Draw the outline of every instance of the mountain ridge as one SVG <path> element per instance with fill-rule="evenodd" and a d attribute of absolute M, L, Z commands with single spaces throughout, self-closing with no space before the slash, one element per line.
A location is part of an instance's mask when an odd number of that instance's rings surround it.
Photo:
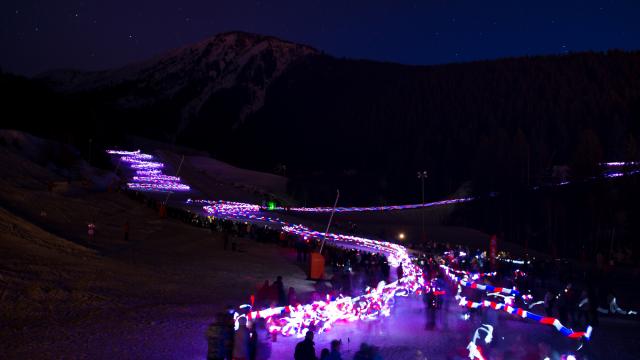
<path fill-rule="evenodd" d="M 316 182 L 309 188 L 350 186 L 354 202 L 369 200 L 367 193 L 394 194 L 398 201 L 412 201 L 410 187 L 413 182 L 405 173 L 427 168 L 440 176 L 429 181 L 427 193 L 445 195 L 470 180 L 474 189 L 492 191 L 504 187 L 543 182 L 550 174 L 552 165 L 573 165 L 576 176 L 592 172 L 599 159 L 638 158 L 640 135 L 640 52 L 608 51 L 510 58 L 439 65 L 407 65 L 383 62 L 337 58 L 308 47 L 258 35 L 228 33 L 190 46 L 182 47 L 143 66 L 144 72 L 128 70 L 128 76 L 104 77 L 108 87 L 94 81 L 92 89 L 66 93 L 66 97 L 85 105 L 98 120 L 94 127 L 116 133 L 130 133 L 205 150 L 217 158 L 244 167 L 268 172 L 286 165 L 287 174 L 298 180 Z M 587 159 L 577 155 L 586 148 L 596 157 Z"/>
<path fill-rule="evenodd" d="M 319 53 L 314 48 L 282 40 L 275 37 L 243 32 L 227 32 L 216 35 L 193 44 L 177 48 L 143 61 L 108 70 L 86 72 L 69 70 L 51 71 L 36 77 L 58 91 L 65 93 L 96 91 L 117 87 L 130 83 L 135 83 L 132 92 L 117 100 L 116 105 L 124 108 L 131 107 L 144 107 L 157 101 L 173 97 L 192 84 L 197 84 L 199 92 L 183 108 L 179 130 L 185 127 L 189 119 L 197 115 L 203 105 L 216 91 L 240 85 L 244 86 L 249 99 L 240 113 L 240 121 L 262 106 L 266 89 L 291 63 L 304 56 Z M 143 87 L 146 93 L 139 91 Z"/>

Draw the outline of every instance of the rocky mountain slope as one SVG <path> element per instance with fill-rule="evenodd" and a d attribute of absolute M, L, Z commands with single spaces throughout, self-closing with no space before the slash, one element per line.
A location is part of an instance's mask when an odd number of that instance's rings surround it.
<path fill-rule="evenodd" d="M 263 171 L 286 168 L 287 176 L 293 180 L 290 192 L 299 198 L 329 204 L 338 185 L 344 192 L 345 202 L 365 204 L 416 200 L 415 170 L 428 169 L 436 175 L 427 182 L 426 194 L 440 199 L 470 180 L 473 189 L 481 193 L 546 182 L 554 165 L 569 165 L 577 178 L 597 173 L 598 161 L 640 159 L 640 126 L 640 52 L 611 51 L 602 53 L 587 52 L 563 55 L 514 58 L 433 66 L 416 66 L 336 58 L 304 46 L 261 35 L 241 33 L 226 33 L 139 64 L 97 73 L 53 72 L 40 76 L 83 109 L 73 114 L 80 119 L 73 128 L 84 127 L 91 137 L 106 133 L 104 142 L 113 143 L 113 137 L 126 132 L 208 151 L 213 157 L 240 166 Z"/>
<path fill-rule="evenodd" d="M 138 108 L 151 107 L 161 102 L 172 101 L 180 102 L 178 132 L 185 128 L 190 119 L 198 117 L 203 108 L 213 95 L 224 90 L 233 89 L 242 93 L 242 104 L 237 115 L 240 123 L 250 114 L 261 108 L 264 103 L 266 89 L 293 63 L 305 56 L 317 53 L 314 48 L 285 41 L 272 37 L 240 32 L 232 32 L 220 34 L 195 44 L 177 49 L 143 62 L 129 65 L 118 69 L 95 72 L 81 72 L 69 70 L 47 72 L 39 76 L 59 91 L 69 93 L 88 92 L 100 92 L 120 108 Z"/>

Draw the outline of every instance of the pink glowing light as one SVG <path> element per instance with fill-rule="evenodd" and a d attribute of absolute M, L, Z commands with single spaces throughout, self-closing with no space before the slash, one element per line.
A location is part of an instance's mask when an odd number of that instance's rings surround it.
<path fill-rule="evenodd" d="M 179 177 L 175 176 L 164 175 L 160 169 L 164 167 L 163 163 L 148 160 L 153 159 L 153 155 L 141 153 L 140 150 L 132 151 L 108 150 L 107 153 L 114 155 L 120 155 L 120 161 L 129 164 L 130 168 L 136 170 L 136 176 L 133 176 L 133 182 L 126 183 L 129 189 L 139 191 L 164 192 L 183 192 L 191 190 L 189 186 L 181 183 Z"/>
<path fill-rule="evenodd" d="M 438 201 L 429 203 L 385 206 L 365 207 L 338 207 L 334 210 L 337 212 L 355 212 L 378 211 L 385 211 L 402 210 L 422 208 L 456 204 L 468 202 L 476 199 L 472 197 L 468 197 L 466 198 L 462 198 Z M 274 210 L 297 212 L 315 212 L 320 213 L 333 211 L 333 207 L 296 207 L 290 208 L 278 207 Z"/>
<path fill-rule="evenodd" d="M 162 173 L 162 171 L 158 169 L 152 169 L 150 170 L 137 170 L 136 173 L 137 175 L 142 176 L 161 175 Z"/>
<path fill-rule="evenodd" d="M 105 151 L 109 154 L 116 155 L 135 155 L 140 153 L 140 150 L 132 151 L 113 150 L 109 150 Z"/>
<path fill-rule="evenodd" d="M 143 161 L 139 161 L 141 162 L 133 163 L 130 168 L 137 169 L 144 169 L 163 168 L 164 164 L 159 162 Z"/>
<path fill-rule="evenodd" d="M 468 281 L 467 274 L 461 280 L 446 264 L 441 266 L 448 278 L 449 278 L 458 284 L 458 293 L 455 298 L 460 301 L 458 305 L 474 309 L 477 308 L 485 308 L 497 311 L 501 310 L 513 315 L 532 320 L 541 324 L 552 325 L 562 334 L 570 338 L 577 339 L 584 338 L 589 341 L 592 331 L 591 325 L 587 327 L 586 331 L 582 332 L 577 332 L 563 325 L 558 319 L 550 317 L 545 317 L 514 306 L 512 304 L 500 303 L 487 300 L 476 302 L 470 301 L 461 296 L 461 284 L 482 291 L 500 293 L 500 291 L 496 292 L 495 290 L 504 288 L 491 287 L 488 285 L 481 287 L 479 283 L 474 287 L 471 285 L 476 284 Z"/>
<path fill-rule="evenodd" d="M 171 176 L 167 175 L 157 174 L 158 175 L 140 176 L 134 176 L 133 179 L 134 181 L 143 182 L 159 182 L 168 181 L 179 182 L 180 178 L 175 176 Z"/>
<path fill-rule="evenodd" d="M 298 224 L 290 224 L 279 219 L 258 215 L 261 208 L 257 205 L 225 201 L 192 200 L 188 199 L 188 203 L 207 205 L 202 208 L 210 215 L 243 220 L 257 220 L 276 224 L 282 227 L 282 231 L 308 239 L 313 238 L 327 241 L 336 246 L 362 250 L 386 255 L 391 266 L 402 266 L 404 277 L 389 284 L 381 283 L 377 288 L 368 290 L 366 294 L 353 298 L 340 295 L 337 299 L 315 302 L 310 304 L 257 310 L 250 312 L 246 315 L 249 320 L 264 318 L 268 321 L 270 331 L 287 336 L 295 335 L 301 337 L 311 328 L 324 332 L 330 330 L 333 324 L 340 321 L 350 321 L 372 319 L 382 316 L 389 316 L 394 297 L 417 293 L 427 289 L 422 271 L 419 267 L 413 264 L 407 251 L 403 246 L 382 241 L 347 235 L 322 233 Z"/>
<path fill-rule="evenodd" d="M 191 189 L 188 185 L 177 183 L 152 184 L 152 183 L 127 183 L 128 187 L 133 190 L 144 191 L 159 191 L 163 192 L 170 191 L 188 191 Z"/>

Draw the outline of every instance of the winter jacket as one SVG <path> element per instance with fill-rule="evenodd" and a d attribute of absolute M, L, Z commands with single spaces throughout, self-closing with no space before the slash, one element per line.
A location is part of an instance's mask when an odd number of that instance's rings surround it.
<path fill-rule="evenodd" d="M 314 342 L 306 339 L 297 344 L 295 348 L 294 359 L 297 360 L 317 360 L 315 351 Z"/>
<path fill-rule="evenodd" d="M 233 359 L 244 360 L 249 360 L 249 349 L 250 333 L 246 326 L 241 326 L 236 332 L 235 334 L 233 348 Z"/>

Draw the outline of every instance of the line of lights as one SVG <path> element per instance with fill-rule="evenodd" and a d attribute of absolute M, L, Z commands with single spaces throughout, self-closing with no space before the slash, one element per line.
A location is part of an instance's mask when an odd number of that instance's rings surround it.
<path fill-rule="evenodd" d="M 178 182 L 180 181 L 180 177 L 179 177 L 167 175 L 156 174 L 158 175 L 146 176 L 135 176 L 134 175 L 133 180 L 139 182 L 158 182 L 167 181 Z"/>
<path fill-rule="evenodd" d="M 378 206 L 364 207 L 336 207 L 335 212 L 358 212 L 385 211 L 404 210 L 424 208 L 451 205 L 469 202 L 477 199 L 477 197 L 464 197 L 454 199 L 444 200 L 427 203 L 399 205 Z M 268 210 L 292 212 L 299 212 L 322 213 L 332 212 L 334 208 L 330 207 L 277 207 L 271 208 L 263 207 L 262 210 Z M 615 178 L 625 176 L 639 174 L 640 170 L 626 171 L 628 172 L 614 171 L 604 171 L 601 177 L 608 178 Z M 640 162 L 632 162 L 614 162 L 600 163 L 601 166 L 608 167 L 635 166 L 640 165 Z M 550 186 L 562 186 L 571 184 L 578 181 L 563 181 Z M 531 189 L 536 190 L 547 186 L 535 186 Z M 595 180 L 600 177 L 591 177 L 585 180 Z M 488 196 L 496 196 L 498 193 L 492 193 Z"/>
<path fill-rule="evenodd" d="M 403 210 L 423 208 L 463 203 L 475 200 L 474 196 L 473 197 L 460 198 L 427 203 L 383 206 L 365 207 L 339 207 L 335 208 L 336 212 L 356 212 L 379 211 L 384 211 Z M 331 212 L 334 208 L 330 207 L 277 207 L 271 210 L 295 212 L 315 212 L 320 213 Z"/>
<path fill-rule="evenodd" d="M 105 151 L 109 154 L 114 155 L 136 155 L 141 153 L 141 150 L 132 151 L 114 150 L 109 150 Z"/>
<path fill-rule="evenodd" d="M 277 218 L 273 218 L 259 214 L 260 210 L 273 210 L 297 212 L 330 212 L 334 208 L 324 207 L 296 207 L 292 208 L 278 207 L 270 209 L 251 204 L 223 201 L 189 200 L 195 203 L 208 204 L 203 207 L 208 214 L 227 218 L 263 221 L 280 225 L 283 231 L 307 239 L 311 238 L 329 241 L 335 245 L 385 254 L 392 266 L 401 266 L 405 276 L 390 284 L 381 283 L 376 289 L 368 289 L 366 294 L 354 298 L 341 296 L 333 300 L 320 301 L 305 305 L 290 306 L 252 311 L 243 315 L 236 313 L 236 316 L 245 316 L 251 320 L 261 317 L 268 320 L 270 331 L 288 335 L 303 336 L 311 327 L 321 332 L 328 331 L 334 323 L 341 320 L 348 321 L 371 319 L 380 316 L 388 316 L 395 296 L 406 296 L 411 293 L 417 293 L 430 290 L 424 279 L 421 269 L 412 263 L 405 248 L 399 245 L 371 239 L 339 234 L 324 234 L 301 225 L 291 225 Z M 129 164 L 138 176 L 133 177 L 134 182 L 128 183 L 129 188 L 147 191 L 190 191 L 189 186 L 180 183 L 180 178 L 161 174 L 164 163 L 151 161 L 154 156 L 136 151 L 108 150 L 109 154 L 121 156 L 120 160 Z M 575 332 L 561 324 L 558 319 L 537 315 L 511 305 L 489 301 L 476 302 L 468 301 L 458 294 L 459 304 L 471 308 L 483 307 L 499 310 L 553 326 L 564 335 L 569 337 L 590 339 L 592 328 L 588 327 L 585 332 Z M 464 203 L 477 199 L 473 197 L 467 197 L 420 204 L 366 207 L 336 207 L 335 212 L 353 212 L 405 210 Z M 476 280 L 483 276 L 492 276 L 496 273 L 476 274 L 468 274 L 462 279 L 457 280 L 458 284 L 507 298 L 504 294 L 519 295 L 517 290 L 478 284 L 467 279 Z M 605 172 L 602 176 L 606 178 L 613 178 L 640 173 L 640 169 L 628 172 L 612 171 Z M 635 162 L 611 162 L 600 164 L 609 167 L 616 167 L 640 164 Z M 556 185 L 566 185 L 570 182 L 563 182 Z M 453 273 L 457 270 L 450 269 L 450 277 Z"/>
<path fill-rule="evenodd" d="M 389 316 L 392 305 L 396 296 L 407 296 L 411 290 L 401 283 L 397 281 L 386 285 L 382 281 L 377 288 L 367 289 L 366 294 L 355 297 L 348 297 L 340 296 L 332 301 L 329 297 L 324 301 L 318 301 L 305 305 L 288 306 L 252 311 L 242 315 L 236 313 L 236 319 L 246 315 L 248 320 L 253 321 L 259 318 L 263 318 L 267 320 L 269 331 L 273 333 L 279 333 L 285 336 L 293 336 L 303 337 L 310 328 L 320 333 L 329 331 L 336 322 L 341 321 L 371 320 L 381 316 Z"/>
<path fill-rule="evenodd" d="M 518 307 L 514 307 L 503 303 L 499 303 L 487 300 L 479 302 L 474 302 L 461 297 L 458 305 L 470 308 L 489 308 L 497 311 L 502 310 L 510 314 L 519 316 L 523 318 L 532 320 L 544 325 L 551 325 L 562 334 L 573 339 L 577 339 L 584 338 L 588 340 L 590 339 L 592 331 L 592 327 L 588 326 L 585 332 L 575 331 L 563 325 L 557 318 L 551 317 L 545 317 L 528 311 Z"/>
<path fill-rule="evenodd" d="M 222 201 L 188 200 L 192 203 L 208 204 L 203 208 L 208 214 L 238 219 L 262 220 L 279 224 L 285 232 L 307 239 L 312 238 L 329 241 L 335 245 L 364 250 L 387 255 L 391 266 L 402 266 L 404 277 L 397 281 L 386 285 L 382 283 L 376 290 L 369 290 L 367 294 L 355 298 L 339 296 L 337 299 L 317 302 L 305 305 L 289 306 L 251 311 L 247 314 L 236 313 L 236 319 L 244 315 L 250 320 L 261 318 L 267 319 L 269 330 L 287 336 L 293 335 L 301 337 L 312 328 L 321 333 L 329 330 L 333 323 L 342 320 L 350 321 L 376 318 L 380 316 L 387 316 L 393 303 L 390 299 L 396 296 L 405 296 L 409 294 L 432 290 L 425 281 L 421 268 L 412 263 L 405 248 L 401 245 L 353 236 L 338 234 L 326 234 L 311 230 L 302 225 L 292 225 L 280 220 L 254 214 L 260 208 L 256 205 Z M 471 308 L 484 307 L 499 310 L 544 324 L 552 325 L 563 335 L 576 339 L 590 339 L 592 328 L 588 327 L 585 332 L 576 332 L 562 325 L 558 319 L 541 316 L 511 305 L 492 301 L 472 302 L 460 296 L 461 288 L 458 284 L 458 295 L 459 305 Z M 458 283 L 478 290 L 505 296 L 501 294 L 519 295 L 517 290 L 475 283 L 468 280 L 468 273 L 461 279 L 447 266 L 442 265 L 448 275 Z M 471 278 L 483 276 L 493 276 L 494 272 L 483 274 L 471 274 Z"/>
<path fill-rule="evenodd" d="M 614 167 L 629 166 L 633 166 L 640 165 L 640 162 L 633 161 L 629 161 L 627 162 L 604 162 L 599 164 L 599 165 L 607 167 Z"/>
<path fill-rule="evenodd" d="M 184 191 L 188 191 L 191 189 L 188 185 L 176 183 L 127 183 L 128 187 L 132 190 L 143 191 L 152 191 L 167 192 L 180 191 L 180 192 Z"/>
<path fill-rule="evenodd" d="M 494 301 L 484 300 L 480 302 L 475 302 L 468 300 L 460 295 L 461 291 L 461 285 L 465 282 L 469 281 L 465 278 L 460 278 L 450 271 L 448 266 L 442 264 L 440 267 L 444 270 L 445 274 L 458 285 L 458 292 L 456 296 L 460 306 L 471 308 L 486 308 L 498 311 L 502 310 L 510 314 L 522 317 L 523 318 L 535 321 L 541 324 L 552 325 L 562 334 L 573 339 L 579 339 L 583 338 L 589 341 L 592 331 L 592 327 L 588 326 L 585 332 L 577 332 L 563 325 L 558 319 L 551 317 L 545 317 L 528 311 L 518 307 L 515 307 L 509 304 L 493 302 Z M 487 285 L 483 290 L 479 285 L 475 289 L 488 292 L 495 292 L 487 288 L 491 285 Z"/>
<path fill-rule="evenodd" d="M 483 324 L 478 328 L 477 328 L 472 339 L 468 345 L 466 350 L 469 350 L 469 358 L 472 360 L 476 359 L 479 360 L 486 360 L 482 352 L 480 347 L 476 343 L 477 340 L 481 338 L 480 332 L 485 332 L 486 334 L 484 338 L 485 343 L 488 344 L 492 341 L 493 337 L 493 326 L 488 324 Z"/>
<path fill-rule="evenodd" d="M 140 176 L 161 175 L 162 174 L 162 170 L 156 169 L 150 169 L 148 170 L 138 170 L 137 169 L 136 174 Z"/>
<path fill-rule="evenodd" d="M 447 266 L 441 266 L 448 272 L 465 276 L 467 276 L 473 280 L 476 280 L 480 278 L 487 277 L 493 277 L 497 275 L 497 272 L 479 273 L 473 273 L 468 271 L 462 270 L 453 269 Z"/>
<path fill-rule="evenodd" d="M 121 161 L 133 163 L 138 163 L 142 162 L 146 160 L 150 160 L 154 157 L 153 156 L 149 154 L 138 153 L 133 155 L 124 156 L 120 157 Z"/>
<path fill-rule="evenodd" d="M 163 168 L 165 164 L 158 162 L 144 161 L 140 161 L 140 162 L 133 163 L 130 168 L 137 169 L 144 169 Z"/>
<path fill-rule="evenodd" d="M 382 316 L 389 316 L 394 297 L 399 296 L 407 296 L 411 293 L 420 293 L 428 289 L 421 268 L 413 264 L 406 249 L 400 245 L 360 237 L 330 233 L 326 234 L 314 231 L 302 225 L 290 224 L 281 220 L 259 215 L 260 206 L 243 203 L 224 201 L 195 200 L 189 199 L 186 203 L 201 204 L 208 215 L 241 220 L 256 220 L 279 224 L 284 232 L 298 236 L 306 240 L 310 239 L 325 240 L 339 247 L 344 247 L 387 255 L 390 266 L 401 266 L 404 277 L 387 285 L 381 282 L 377 288 L 367 290 L 366 294 L 356 297 L 340 296 L 332 300 L 328 298 L 324 301 L 318 301 L 311 304 L 254 310 L 244 314 L 236 313 L 236 319 L 245 315 L 250 321 L 261 317 L 267 320 L 270 332 L 301 337 L 312 328 L 321 333 L 330 330 L 333 324 L 339 321 L 350 321 L 372 319 Z"/>
<path fill-rule="evenodd" d="M 391 265 L 402 265 L 405 275 L 402 279 L 386 285 L 382 283 L 375 291 L 370 290 L 367 294 L 355 298 L 339 296 L 337 299 L 317 302 L 305 305 L 289 306 L 251 311 L 247 314 L 236 313 L 236 319 L 244 315 L 250 320 L 260 318 L 266 319 L 269 325 L 269 330 L 287 336 L 293 335 L 301 337 L 312 327 L 320 332 L 328 331 L 334 323 L 340 320 L 350 321 L 376 318 L 380 316 L 388 316 L 390 307 L 394 304 L 391 300 L 394 296 L 405 296 L 411 293 L 418 293 L 431 290 L 425 282 L 421 269 L 412 263 L 405 248 L 400 245 L 348 235 L 334 234 L 326 234 L 311 230 L 302 225 L 292 225 L 280 220 L 258 215 L 254 213 L 261 208 L 256 205 L 222 201 L 188 200 L 194 203 L 209 204 L 203 208 L 208 214 L 238 219 L 267 221 L 281 225 L 283 231 L 305 238 L 325 239 L 338 246 L 344 246 L 354 249 L 360 249 L 387 255 Z M 541 324 L 552 325 L 562 334 L 573 339 L 590 339 L 592 330 L 590 326 L 583 332 L 574 331 L 566 327 L 556 318 L 542 316 L 508 304 L 485 300 L 481 302 L 474 302 L 460 296 L 461 288 L 460 284 L 479 290 L 498 295 L 507 294 L 512 296 L 520 294 L 516 290 L 475 283 L 467 279 L 494 275 L 493 273 L 473 274 L 465 273 L 463 278 L 459 278 L 450 267 L 442 265 L 447 275 L 458 283 L 458 293 L 455 298 L 459 300 L 459 305 L 471 308 L 485 307 L 498 311 L 502 310 L 510 314 L 535 321 Z"/>
<path fill-rule="evenodd" d="M 162 162 L 152 161 L 153 155 L 141 153 L 140 150 L 133 151 L 111 150 L 107 150 L 108 154 L 120 156 L 119 160 L 129 165 L 130 168 L 136 170 L 136 176 L 132 176 L 132 182 L 127 183 L 128 189 L 139 191 L 162 192 L 183 192 L 191 190 L 189 186 L 180 182 L 180 178 L 176 176 L 171 176 L 163 174 L 161 169 L 165 167 Z"/>

